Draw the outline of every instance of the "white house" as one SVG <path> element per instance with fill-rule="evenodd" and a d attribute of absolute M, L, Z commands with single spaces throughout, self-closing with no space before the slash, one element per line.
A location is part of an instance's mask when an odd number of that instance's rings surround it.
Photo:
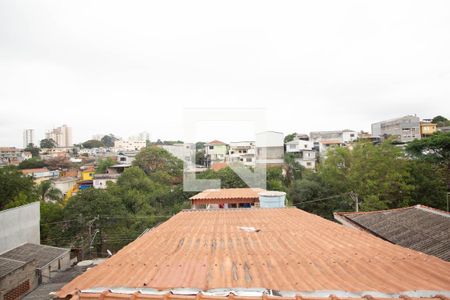
<path fill-rule="evenodd" d="M 314 149 L 314 142 L 305 140 L 295 139 L 294 140 L 286 143 L 286 152 L 294 154 L 298 163 L 304 167 L 308 169 L 315 169 L 316 161 L 316 152 Z"/>
<path fill-rule="evenodd" d="M 226 143 L 216 140 L 214 140 L 204 145 L 204 148 L 205 152 L 205 156 L 207 160 L 207 165 L 210 166 L 215 163 L 220 162 L 224 162 L 226 158 L 228 148 Z"/>
<path fill-rule="evenodd" d="M 108 181 L 113 182 L 117 182 L 118 177 L 119 179 L 120 174 L 94 174 L 93 185 L 94 188 L 97 189 L 106 189 L 107 187 L 107 183 Z"/>
<path fill-rule="evenodd" d="M 229 146 L 228 155 L 228 161 L 231 163 L 240 163 L 246 166 L 254 167 L 256 162 L 255 151 L 255 141 L 243 141 L 239 142 L 230 142 Z"/>

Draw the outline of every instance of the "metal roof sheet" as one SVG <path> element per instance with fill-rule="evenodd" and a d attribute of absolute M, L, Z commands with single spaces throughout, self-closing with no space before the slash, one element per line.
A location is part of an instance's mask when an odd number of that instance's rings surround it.
<path fill-rule="evenodd" d="M 450 213 L 421 205 L 416 206 L 396 209 L 368 212 L 356 212 L 335 213 L 335 218 L 345 224 L 351 226 L 366 230 L 375 235 L 393 243 L 412 249 L 436 256 L 450 262 Z"/>
<path fill-rule="evenodd" d="M 78 291 L 98 287 L 154 288 L 159 290 L 188 287 L 204 290 L 216 288 L 260 288 L 291 291 L 337 290 L 353 292 L 366 291 L 375 291 L 383 293 L 394 293 L 409 290 L 448 290 L 450 286 L 450 263 L 434 257 L 389 243 L 365 232 L 351 229 L 295 208 L 282 208 L 270 209 L 257 208 L 253 209 L 230 209 L 183 211 L 131 243 L 103 263 L 89 270 L 59 290 L 58 296 L 63 298 Z M 241 231 L 242 226 L 256 227 L 258 231 Z"/>
<path fill-rule="evenodd" d="M 27 261 L 36 260 L 37 264 L 37 268 L 41 268 L 45 266 L 57 258 L 70 251 L 69 249 L 55 247 L 51 246 L 41 245 L 29 243 L 26 243 L 22 245 L 12 249 L 0 255 L 0 258 L 7 258 L 16 260 L 21 261 Z"/>

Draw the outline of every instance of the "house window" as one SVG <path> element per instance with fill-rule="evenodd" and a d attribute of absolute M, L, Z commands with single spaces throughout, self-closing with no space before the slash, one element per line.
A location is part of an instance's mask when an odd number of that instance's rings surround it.
<path fill-rule="evenodd" d="M 209 149 L 212 150 L 214 149 L 214 146 L 209 146 Z"/>
<path fill-rule="evenodd" d="M 252 162 L 252 158 L 246 158 L 247 163 L 248 162 Z"/>
<path fill-rule="evenodd" d="M 307 162 L 307 166 L 311 166 L 311 162 Z"/>
<path fill-rule="evenodd" d="M 241 152 L 246 153 L 247 153 L 247 150 L 244 150 Z"/>

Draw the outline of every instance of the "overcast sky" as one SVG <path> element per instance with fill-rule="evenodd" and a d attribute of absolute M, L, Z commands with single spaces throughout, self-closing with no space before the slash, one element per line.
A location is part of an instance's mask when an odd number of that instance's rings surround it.
<path fill-rule="evenodd" d="M 52 127 L 67 124 L 73 128 L 74 143 L 86 140 L 95 134 L 111 133 L 124 137 L 148 130 L 152 139 L 182 139 L 184 132 L 184 111 L 188 108 L 257 108 L 265 113 L 267 129 L 285 132 L 342 129 L 369 130 L 372 122 L 409 114 L 429 118 L 439 114 L 450 116 L 450 1 L 250 1 L 44 1 L 0 1 L 0 146 L 22 146 L 22 130 L 34 127 L 39 140 Z M 201 140 L 217 139 L 229 141 L 253 138 L 251 126 L 213 124 L 198 127 L 197 138 Z"/>

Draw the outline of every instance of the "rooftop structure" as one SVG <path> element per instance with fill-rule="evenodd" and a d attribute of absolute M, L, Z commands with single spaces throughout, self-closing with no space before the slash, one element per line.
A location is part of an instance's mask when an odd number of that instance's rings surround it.
<path fill-rule="evenodd" d="M 66 254 L 70 251 L 69 249 L 53 247 L 51 246 L 41 245 L 29 243 L 26 243 L 22 245 L 1 254 L 0 253 L 0 258 L 12 259 L 13 260 L 27 262 L 27 261 L 36 260 L 37 264 L 37 268 L 43 268 L 55 259 Z"/>
<path fill-rule="evenodd" d="M 392 243 L 438 257 L 450 262 L 450 213 L 420 205 L 415 206 L 397 209 L 367 212 L 342 212 L 334 214 L 336 220 L 347 226 L 359 229 L 361 229 Z"/>
<path fill-rule="evenodd" d="M 230 189 L 208 189 L 190 198 L 192 202 L 193 207 L 198 207 L 202 205 L 211 205 L 209 204 L 222 205 L 227 204 L 227 207 L 239 206 L 241 204 L 253 204 L 259 201 L 259 193 L 265 190 L 256 188 L 255 188 L 234 188 Z"/>
<path fill-rule="evenodd" d="M 182 211 L 164 223 L 146 233 L 103 263 L 89 270 L 66 285 L 55 294 L 60 298 L 86 299 L 222 299 L 264 299 L 274 296 L 285 296 L 277 299 L 317 299 L 341 297 L 345 299 L 368 297 L 397 298 L 401 295 L 407 299 L 418 297 L 449 297 L 450 275 L 450 264 L 438 258 L 392 244 L 365 232 L 351 229 L 295 208 L 282 208 L 270 209 L 259 208 L 253 209 L 205 210 Z"/>

